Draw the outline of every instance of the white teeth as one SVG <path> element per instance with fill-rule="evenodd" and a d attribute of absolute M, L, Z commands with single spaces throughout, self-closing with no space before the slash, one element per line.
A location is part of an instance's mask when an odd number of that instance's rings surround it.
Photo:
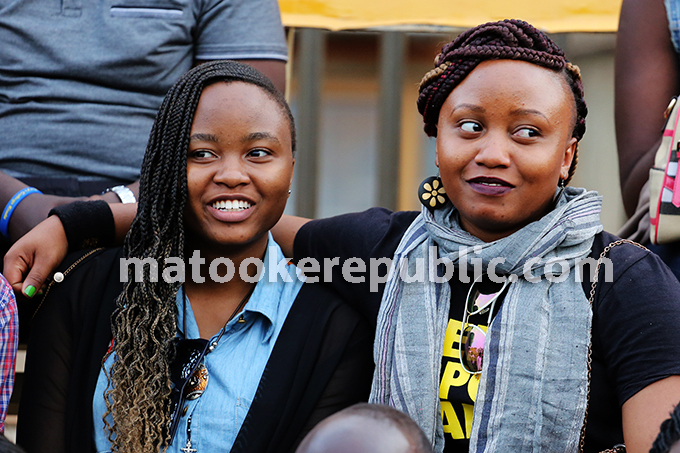
<path fill-rule="evenodd" d="M 212 207 L 221 211 L 238 211 L 247 209 L 251 207 L 251 205 L 249 202 L 241 200 L 220 200 L 213 203 Z"/>
<path fill-rule="evenodd" d="M 481 183 L 488 186 L 501 186 L 501 184 L 497 183 Z"/>

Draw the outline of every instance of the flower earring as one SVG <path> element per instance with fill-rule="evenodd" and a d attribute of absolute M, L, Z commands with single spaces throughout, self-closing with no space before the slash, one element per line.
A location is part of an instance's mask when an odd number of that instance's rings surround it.
<path fill-rule="evenodd" d="M 418 194 L 419 201 L 430 210 L 438 209 L 444 206 L 449 200 L 447 196 L 441 180 L 439 176 L 431 176 L 424 180 L 419 187 Z"/>

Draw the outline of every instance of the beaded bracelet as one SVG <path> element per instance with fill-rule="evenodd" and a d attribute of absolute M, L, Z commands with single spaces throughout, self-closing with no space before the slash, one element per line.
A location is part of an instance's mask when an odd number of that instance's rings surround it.
<path fill-rule="evenodd" d="M 53 208 L 48 215 L 57 215 L 62 222 L 69 246 L 69 252 L 80 250 L 85 248 L 108 247 L 113 245 L 115 238 L 115 225 L 114 218 L 108 203 L 102 200 L 94 201 L 78 201 Z"/>
<path fill-rule="evenodd" d="M 0 218 L 0 233 L 9 239 L 8 228 L 10 219 L 14 211 L 21 201 L 28 196 L 32 194 L 37 193 L 42 194 L 41 191 L 33 187 L 26 187 L 17 192 L 9 201 L 6 205 L 4 209 Z"/>

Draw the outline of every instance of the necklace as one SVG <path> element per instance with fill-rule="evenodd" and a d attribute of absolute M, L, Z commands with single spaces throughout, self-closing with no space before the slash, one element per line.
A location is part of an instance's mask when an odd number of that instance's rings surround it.
<path fill-rule="evenodd" d="M 191 438 L 191 421 L 192 417 L 190 415 L 187 421 L 187 443 L 185 447 L 181 449 L 180 450 L 185 453 L 196 453 L 197 451 L 196 449 L 192 447 Z"/>
<path fill-rule="evenodd" d="M 204 392 L 207 386 L 209 375 L 208 371 L 203 362 L 201 362 L 188 381 L 186 388 L 186 400 L 193 400 L 199 398 Z M 205 353 L 206 356 L 214 350 L 225 332 L 228 324 L 238 312 L 240 312 L 254 291 L 255 285 L 253 286 L 242 299 L 226 321 L 219 334 L 216 340 L 210 344 Z M 191 414 L 187 420 L 187 441 L 186 446 L 180 450 L 185 453 L 195 453 L 198 451 L 192 446 L 191 437 L 191 422 L 192 418 Z M 183 299 L 183 332 L 180 333 L 186 338 L 187 327 L 186 329 L 186 307 L 187 299 L 186 290 L 184 290 Z"/>

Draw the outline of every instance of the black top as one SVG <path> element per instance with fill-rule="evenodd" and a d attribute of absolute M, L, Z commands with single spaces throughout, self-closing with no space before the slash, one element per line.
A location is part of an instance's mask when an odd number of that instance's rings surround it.
<path fill-rule="evenodd" d="M 630 397 L 648 385 L 663 378 L 680 373 L 680 334 L 677 327 L 680 323 L 680 305 L 676 295 L 680 293 L 680 284 L 663 262 L 654 254 L 630 244 L 615 246 L 607 256 L 614 262 L 612 282 L 605 282 L 602 268 L 593 307 L 592 371 L 585 451 L 597 452 L 623 442 L 621 407 Z M 324 258 L 340 257 L 339 264 L 333 267 L 330 276 L 330 284 L 368 318 L 374 328 L 385 283 L 377 284 L 372 293 L 368 277 L 361 283 L 347 283 L 342 274 L 342 264 L 346 258 L 358 257 L 368 264 L 372 258 L 392 257 L 405 231 L 416 216 L 416 212 L 391 212 L 378 207 L 364 212 L 310 222 L 301 229 L 295 240 L 295 258 L 314 257 L 322 263 Z M 449 387 L 447 399 L 452 405 L 442 404 L 446 436 L 446 451 L 467 451 L 473 405 L 468 391 L 476 388 L 475 377 L 460 374 L 453 368 L 446 372 L 448 362 L 457 362 L 458 336 L 454 333 L 443 350 L 442 384 Z M 452 290 L 451 322 L 460 324 L 469 286 L 455 278 L 450 281 Z M 608 233 L 596 235 L 590 256 L 596 260 L 606 245 L 618 238 Z M 587 298 L 591 284 L 587 275 L 582 285 Z M 354 271 L 353 276 L 369 275 Z M 380 275 L 386 274 L 384 266 Z"/>
<path fill-rule="evenodd" d="M 29 453 L 94 451 L 92 401 L 102 359 L 111 341 L 110 317 L 123 284 L 119 280 L 119 259 L 123 256 L 120 248 L 97 252 L 79 263 L 61 283 L 53 285 L 32 323 L 19 413 L 17 441 Z M 283 326 L 262 376 L 254 399 L 231 451 L 249 453 L 266 452 L 273 453 L 293 451 L 304 436 L 319 421 L 339 410 L 368 398 L 373 369 L 372 354 L 373 334 L 365 321 L 330 289 L 322 285 L 304 284 L 298 294 Z M 68 256 L 61 268 L 62 272 L 84 253 Z"/>

